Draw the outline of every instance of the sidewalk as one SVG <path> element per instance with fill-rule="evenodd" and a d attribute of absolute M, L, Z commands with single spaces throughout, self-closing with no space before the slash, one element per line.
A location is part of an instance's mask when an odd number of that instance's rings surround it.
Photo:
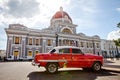
<path fill-rule="evenodd" d="M 113 59 L 115 60 L 107 59 L 105 61 L 104 59 L 104 64 L 102 68 L 108 70 L 120 72 L 120 58 L 119 60 Z"/>

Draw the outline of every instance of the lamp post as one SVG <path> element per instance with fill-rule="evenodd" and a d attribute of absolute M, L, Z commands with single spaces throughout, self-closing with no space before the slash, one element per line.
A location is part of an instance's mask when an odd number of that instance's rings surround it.
<path fill-rule="evenodd" d="M 56 46 L 58 46 L 58 34 L 55 34 L 56 40 Z"/>

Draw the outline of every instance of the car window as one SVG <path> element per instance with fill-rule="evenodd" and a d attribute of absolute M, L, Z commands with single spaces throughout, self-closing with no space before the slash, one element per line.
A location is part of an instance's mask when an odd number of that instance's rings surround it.
<path fill-rule="evenodd" d="M 56 51 L 56 49 L 54 49 L 49 52 L 51 53 L 55 53 Z"/>
<path fill-rule="evenodd" d="M 82 51 L 79 49 L 72 49 L 72 53 L 75 54 L 82 54 Z"/>
<path fill-rule="evenodd" d="M 70 53 L 70 49 L 68 48 L 62 48 L 64 49 L 59 49 L 59 53 Z"/>

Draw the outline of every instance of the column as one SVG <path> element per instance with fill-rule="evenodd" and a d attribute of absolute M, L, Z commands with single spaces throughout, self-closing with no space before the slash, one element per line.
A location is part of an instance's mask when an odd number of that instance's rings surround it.
<path fill-rule="evenodd" d="M 6 54 L 8 58 L 10 55 L 12 55 L 11 50 L 12 39 L 13 38 L 8 35 L 7 40 L 7 45 Z"/>
<path fill-rule="evenodd" d="M 26 44 L 26 39 L 25 38 L 27 37 L 22 37 L 21 44 L 22 44 L 21 53 L 22 51 L 21 56 L 21 57 L 25 58 L 25 50 L 26 46 L 25 48 Z"/>
<path fill-rule="evenodd" d="M 13 45 L 13 36 L 9 36 L 9 45 L 10 43 L 9 48 L 9 52 L 10 56 L 13 56 L 12 43 Z"/>
<path fill-rule="evenodd" d="M 61 46 L 63 46 L 63 39 L 61 39 Z"/>
<path fill-rule="evenodd" d="M 57 40 L 53 39 L 53 47 L 57 46 L 56 45 L 56 41 Z"/>
<path fill-rule="evenodd" d="M 42 53 L 45 53 L 46 51 L 46 39 L 44 37 L 42 40 Z"/>

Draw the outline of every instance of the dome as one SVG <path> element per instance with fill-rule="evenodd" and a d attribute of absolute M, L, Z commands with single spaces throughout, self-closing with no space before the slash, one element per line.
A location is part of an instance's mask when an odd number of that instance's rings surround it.
<path fill-rule="evenodd" d="M 70 20 L 72 23 L 72 20 L 68 14 L 64 11 L 63 10 L 62 6 L 61 8 L 60 6 L 60 11 L 58 11 L 53 15 L 52 19 L 57 19 L 62 18 L 66 18 Z"/>

